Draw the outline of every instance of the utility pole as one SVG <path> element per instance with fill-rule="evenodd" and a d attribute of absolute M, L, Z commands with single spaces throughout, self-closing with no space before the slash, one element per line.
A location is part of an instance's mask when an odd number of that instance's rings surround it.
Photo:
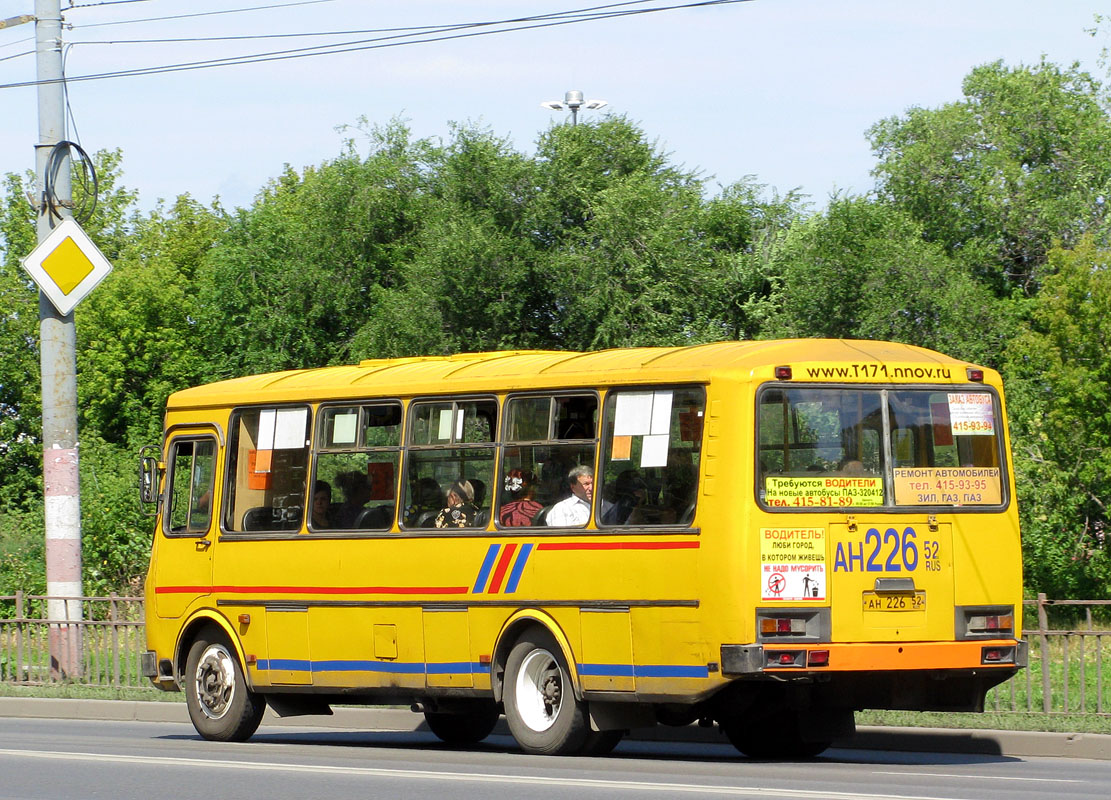
<path fill-rule="evenodd" d="M 62 315 L 41 291 L 39 301 L 42 396 L 46 569 L 52 674 L 58 677 L 76 677 L 82 672 L 82 605 L 80 502 L 79 496 L 75 330 L 73 312 Z M 72 216 L 69 148 L 56 164 L 47 164 L 53 147 L 64 138 L 64 96 L 60 0 L 35 0 L 35 14 L 39 135 L 36 147 L 37 203 L 37 240 L 40 244 L 63 219 Z M 52 168 L 53 196 L 47 197 L 47 167 Z"/>

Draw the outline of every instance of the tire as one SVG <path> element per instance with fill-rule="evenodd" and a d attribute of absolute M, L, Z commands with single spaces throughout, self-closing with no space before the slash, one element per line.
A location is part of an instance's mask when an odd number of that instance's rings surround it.
<path fill-rule="evenodd" d="M 190 647 L 187 659 L 184 684 L 187 707 L 192 723 L 201 736 L 211 741 L 247 741 L 259 727 L 266 705 L 264 697 L 248 690 L 242 669 L 229 642 L 223 633 L 213 628 L 205 628 Z"/>
<path fill-rule="evenodd" d="M 466 745 L 478 743 L 488 737 L 496 725 L 500 717 L 497 705 L 492 702 L 479 702 L 474 704 L 474 709 L 458 713 L 425 711 L 425 720 L 432 733 L 445 743 L 455 745 Z"/>
<path fill-rule="evenodd" d="M 591 733 L 583 705 L 575 697 L 570 675 L 560 648 L 550 634 L 542 630 L 534 630 L 526 633 L 515 643 L 507 659 L 503 697 L 506 718 L 510 731 L 522 749 L 529 753 L 545 755 L 573 755 L 583 752 Z"/>
<path fill-rule="evenodd" d="M 740 716 L 719 721 L 720 727 L 730 741 L 737 750 L 750 758 L 771 760 L 809 758 L 819 755 L 832 744 L 831 740 L 820 739 L 811 741 L 803 739 L 797 718 L 791 716 L 775 726 L 769 727 L 751 719 Z"/>
<path fill-rule="evenodd" d="M 588 734 L 581 753 L 588 756 L 603 756 L 609 754 L 621 741 L 625 732 L 621 730 L 615 730 L 597 731 L 591 730 Z"/>

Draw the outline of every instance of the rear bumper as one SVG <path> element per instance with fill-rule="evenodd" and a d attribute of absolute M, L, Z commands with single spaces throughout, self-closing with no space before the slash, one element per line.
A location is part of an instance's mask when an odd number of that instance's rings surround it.
<path fill-rule="evenodd" d="M 721 668 L 723 674 L 737 676 L 765 674 L 782 675 L 805 673 L 811 675 L 842 672 L 883 672 L 996 669 L 1011 672 L 1027 665 L 1027 646 L 1025 640 L 992 640 L 939 642 L 865 643 L 770 644 L 738 645 L 721 645 Z"/>

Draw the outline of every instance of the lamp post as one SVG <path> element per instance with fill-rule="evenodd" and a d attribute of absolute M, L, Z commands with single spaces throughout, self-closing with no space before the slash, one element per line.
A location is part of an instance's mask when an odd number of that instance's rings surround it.
<path fill-rule="evenodd" d="M 570 90 L 565 93 L 564 101 L 543 101 L 540 106 L 551 110 L 562 111 L 565 107 L 571 110 L 572 125 L 576 125 L 578 112 L 581 108 L 596 110 L 608 105 L 607 101 L 598 99 L 584 100 L 582 91 Z"/>

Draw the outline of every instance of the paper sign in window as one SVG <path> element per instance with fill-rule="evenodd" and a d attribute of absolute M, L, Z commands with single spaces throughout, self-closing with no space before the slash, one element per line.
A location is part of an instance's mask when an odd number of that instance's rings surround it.
<path fill-rule="evenodd" d="M 653 396 L 653 400 L 650 435 L 665 435 L 670 433 L 673 391 L 656 391 Z"/>
<path fill-rule="evenodd" d="M 249 450 L 247 455 L 248 469 L 247 476 L 248 488 L 252 490 L 268 490 L 271 484 L 270 465 L 270 458 L 272 454 L 272 450 L 261 451 Z M 259 455 L 264 456 L 265 469 L 260 469 Z"/>
<path fill-rule="evenodd" d="M 357 413 L 347 413 L 336 415 L 333 419 L 333 431 L 331 444 L 336 445 L 351 444 L 355 444 L 356 438 L 358 415 Z"/>
<path fill-rule="evenodd" d="M 619 436 L 615 435 L 612 440 L 611 455 L 612 460 L 617 461 L 623 461 L 631 459 L 632 436 Z"/>
<path fill-rule="evenodd" d="M 948 401 L 951 429 L 954 435 L 994 435 L 994 417 L 992 397 L 984 393 L 948 393 Z"/>
<path fill-rule="evenodd" d="M 464 409 L 459 409 L 457 413 L 456 422 L 456 426 L 455 441 L 463 441 L 463 437 L 465 414 Z"/>
<path fill-rule="evenodd" d="M 272 450 L 274 446 L 276 418 L 276 410 L 272 409 L 268 409 L 260 412 L 259 417 L 259 422 L 257 439 L 256 443 L 259 450 Z"/>
<path fill-rule="evenodd" d="M 614 434 L 623 436 L 646 435 L 651 432 L 652 422 L 653 392 L 625 392 L 617 395 Z"/>
<path fill-rule="evenodd" d="M 666 433 L 662 435 L 649 435 L 643 437 L 642 444 L 641 460 L 640 464 L 641 468 L 658 467 L 665 467 L 667 464 L 669 437 Z"/>
<path fill-rule="evenodd" d="M 308 409 L 304 408 L 294 408 L 292 409 L 278 409 L 276 414 L 274 436 L 274 449 L 301 449 L 305 447 L 306 441 L 306 425 Z"/>
<path fill-rule="evenodd" d="M 453 410 L 449 408 L 440 410 L 439 426 L 437 436 L 437 440 L 442 441 L 450 441 L 451 437 L 451 427 L 453 415 Z"/>

